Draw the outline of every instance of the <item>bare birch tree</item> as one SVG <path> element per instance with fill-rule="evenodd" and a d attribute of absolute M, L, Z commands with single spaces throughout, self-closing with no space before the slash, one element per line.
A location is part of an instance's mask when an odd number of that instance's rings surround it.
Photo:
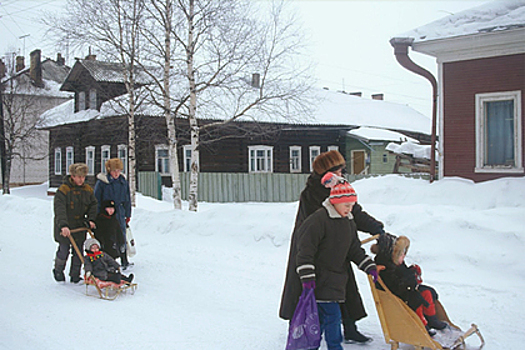
<path fill-rule="evenodd" d="M 140 46 L 139 28 L 141 24 L 144 7 L 144 0 L 68 0 L 66 15 L 60 17 L 49 15 L 45 22 L 50 26 L 50 30 L 56 34 L 60 43 L 68 43 L 73 49 L 84 50 L 88 47 L 95 47 L 106 59 L 117 61 L 122 65 L 123 79 L 128 95 L 127 113 L 128 117 L 128 143 L 129 173 L 128 180 L 130 185 L 132 206 L 135 206 L 136 180 L 136 164 L 135 113 L 137 105 L 136 85 L 137 64 Z"/>
<path fill-rule="evenodd" d="M 153 67 L 156 61 L 161 62 L 163 75 L 162 79 L 158 79 L 155 70 L 151 70 L 143 66 L 144 69 L 155 83 L 152 93 L 153 102 L 157 101 L 155 91 L 159 89 L 161 96 L 163 113 L 166 121 L 169 155 L 169 167 L 172 183 L 174 209 L 182 209 L 181 186 L 179 168 L 179 163 L 177 149 L 178 144 L 175 123 L 175 118 L 177 111 L 181 106 L 179 103 L 176 110 L 172 112 L 171 105 L 171 94 L 170 90 L 171 82 L 172 33 L 173 9 L 175 0 L 150 0 L 150 5 L 147 9 L 148 17 L 147 23 L 150 24 L 142 27 L 143 36 L 149 45 L 145 50 L 149 54 L 144 60 L 150 62 Z M 163 42 L 157 38 L 164 38 Z"/>
<path fill-rule="evenodd" d="M 189 210 L 196 211 L 198 206 L 199 145 L 201 129 L 224 125 L 241 118 L 256 120 L 263 118 L 279 118 L 290 119 L 306 113 L 305 94 L 309 91 L 312 81 L 308 75 L 308 69 L 295 65 L 294 59 L 301 53 L 302 41 L 292 17 L 284 17 L 283 2 L 274 4 L 267 13 L 249 1 L 237 0 L 214 1 L 210 0 L 179 0 L 177 3 L 173 33 L 176 42 L 183 53 L 175 56 L 174 64 L 187 82 L 186 88 L 182 89 L 178 98 L 179 104 L 184 104 L 190 126 L 191 158 L 191 168 L 189 198 Z M 203 125 L 199 125 L 199 119 L 212 118 L 219 121 Z M 256 84 L 251 80 L 252 72 L 259 78 Z"/>

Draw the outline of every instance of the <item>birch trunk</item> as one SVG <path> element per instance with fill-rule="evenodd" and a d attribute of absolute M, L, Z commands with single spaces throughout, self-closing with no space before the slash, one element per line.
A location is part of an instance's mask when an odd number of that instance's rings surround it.
<path fill-rule="evenodd" d="M 193 211 L 197 211 L 198 205 L 198 187 L 199 165 L 199 153 L 198 149 L 199 141 L 199 128 L 196 116 L 196 104 L 197 98 L 196 91 L 195 74 L 193 64 L 195 51 L 194 34 L 194 25 L 193 21 L 194 17 L 194 0 L 189 0 L 188 29 L 188 44 L 186 48 L 188 76 L 190 95 L 189 114 L 190 134 L 192 155 L 191 156 L 191 169 L 189 195 L 189 210 Z"/>
<path fill-rule="evenodd" d="M 172 9 L 171 0 L 166 0 L 165 40 L 164 65 L 164 111 L 166 120 L 168 136 L 169 156 L 169 166 L 172 180 L 173 198 L 173 204 L 175 209 L 182 209 L 181 200 L 181 187 L 179 169 L 179 165 L 177 149 L 177 144 L 178 144 L 175 125 L 175 116 L 171 115 L 170 74 L 171 42 L 170 38 L 171 30 L 171 25 Z"/>

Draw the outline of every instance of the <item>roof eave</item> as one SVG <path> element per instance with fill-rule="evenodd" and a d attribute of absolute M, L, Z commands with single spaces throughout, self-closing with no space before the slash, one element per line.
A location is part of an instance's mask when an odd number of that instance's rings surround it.
<path fill-rule="evenodd" d="M 438 62 L 449 62 L 509 55 L 525 53 L 525 27 L 515 29 L 458 36 L 431 40 L 413 41 L 411 46 L 413 51 L 415 51 L 432 56 L 437 58 Z"/>

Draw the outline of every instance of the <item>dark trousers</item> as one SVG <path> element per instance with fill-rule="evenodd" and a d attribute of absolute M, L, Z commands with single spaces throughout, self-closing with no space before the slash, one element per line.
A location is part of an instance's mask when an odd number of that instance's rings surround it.
<path fill-rule="evenodd" d="M 70 252 L 72 252 L 72 256 L 70 270 L 70 276 L 75 277 L 79 276 L 82 264 L 80 259 L 69 240 L 65 242 L 61 241 L 59 244 L 56 254 L 57 258 L 64 261 L 64 265 L 67 260 L 69 256 Z M 85 234 L 83 235 L 74 235 L 72 236 L 76 244 L 80 251 L 82 251 L 85 238 Z"/>
<path fill-rule="evenodd" d="M 324 334 L 325 340 L 327 344 L 328 350 L 343 350 L 342 343 L 343 339 L 341 331 L 341 315 L 340 308 L 339 304 L 335 302 L 331 302 L 325 303 L 319 302 L 321 303 L 317 303 L 318 308 L 321 333 Z"/>
<path fill-rule="evenodd" d="M 113 282 L 117 284 L 120 284 L 122 279 L 122 277 L 120 273 L 119 272 L 115 273 L 108 272 L 108 276 L 106 280 L 107 281 Z"/>

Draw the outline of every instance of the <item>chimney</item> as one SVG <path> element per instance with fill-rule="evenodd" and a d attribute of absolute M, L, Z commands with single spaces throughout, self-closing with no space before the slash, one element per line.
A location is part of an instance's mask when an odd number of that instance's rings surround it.
<path fill-rule="evenodd" d="M 16 58 L 16 62 L 15 71 L 18 72 L 24 69 L 25 68 L 24 57 L 22 56 L 17 56 Z"/>
<path fill-rule="evenodd" d="M 33 84 L 37 87 L 44 87 L 42 76 L 41 54 L 41 50 L 37 49 L 30 53 L 30 78 Z"/>
<path fill-rule="evenodd" d="M 379 93 L 377 94 L 372 94 L 371 96 L 373 100 L 384 100 L 384 95 L 383 93 Z"/>
<path fill-rule="evenodd" d="M 362 97 L 362 92 L 350 92 L 347 94 L 354 96 Z"/>
<path fill-rule="evenodd" d="M 65 64 L 65 59 L 66 58 L 62 57 L 61 53 L 57 53 L 57 55 L 56 62 L 58 66 L 64 66 Z"/>
<path fill-rule="evenodd" d="M 6 73 L 6 68 L 5 64 L 1 58 L 0 61 L 0 79 L 4 78 Z"/>
<path fill-rule="evenodd" d="M 96 60 L 96 56 L 95 54 L 91 54 L 91 53 L 84 58 L 87 60 L 91 60 L 95 61 Z"/>
<path fill-rule="evenodd" d="M 252 74 L 252 79 L 251 86 L 256 88 L 260 88 L 260 75 L 259 73 L 256 73 Z"/>

